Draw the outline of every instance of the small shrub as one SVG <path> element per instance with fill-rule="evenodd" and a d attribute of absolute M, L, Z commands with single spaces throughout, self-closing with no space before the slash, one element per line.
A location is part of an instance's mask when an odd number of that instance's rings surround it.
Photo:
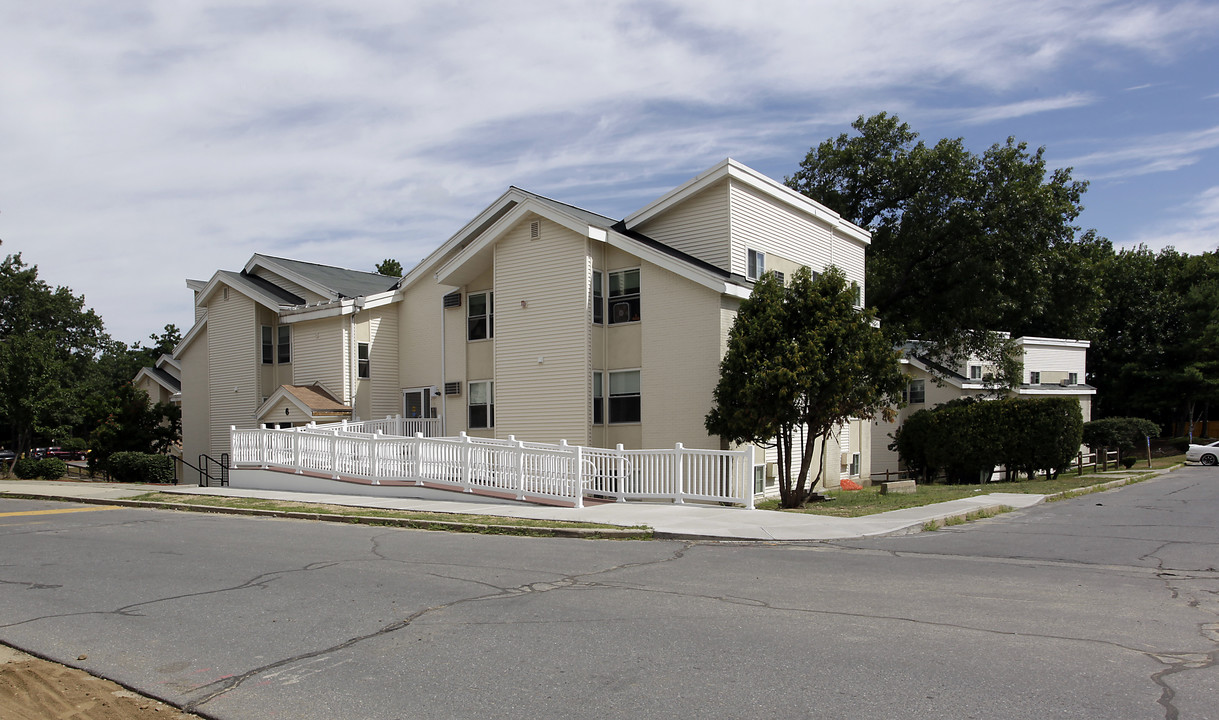
<path fill-rule="evenodd" d="M 1136 462 L 1136 458 L 1132 456 L 1127 456 L 1122 458 L 1121 462 L 1125 469 L 1130 469 L 1133 467 Z"/>
<path fill-rule="evenodd" d="M 173 481 L 173 468 L 172 459 L 165 455 L 158 455 L 135 452 L 119 452 L 111 455 L 106 462 L 111 478 L 116 481 L 138 483 L 167 483 Z"/>
<path fill-rule="evenodd" d="M 38 461 L 27 458 L 21 458 L 14 463 L 13 470 L 13 474 L 20 479 L 34 479 L 38 477 Z"/>
<path fill-rule="evenodd" d="M 63 477 L 66 473 L 66 463 L 62 460 L 58 458 L 44 458 L 35 462 L 35 471 L 38 478 L 50 480 L 57 480 Z"/>

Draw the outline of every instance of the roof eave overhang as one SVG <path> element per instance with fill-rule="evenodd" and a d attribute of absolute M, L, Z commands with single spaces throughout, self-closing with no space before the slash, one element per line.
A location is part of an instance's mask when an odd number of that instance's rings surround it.
<path fill-rule="evenodd" d="M 173 386 L 160 377 L 155 373 L 149 372 L 149 368 L 141 368 L 133 380 L 133 384 L 139 381 L 141 378 L 146 377 L 150 379 L 172 394 L 176 393 L 180 393 L 180 388 Z"/>
<path fill-rule="evenodd" d="M 465 285 L 479 275 L 490 261 L 488 256 L 493 250 L 495 243 L 512 227 L 529 215 L 535 215 L 553 222 L 581 236 L 602 242 L 606 241 L 608 233 L 607 229 L 594 226 L 580 219 L 557 210 L 550 205 L 541 203 L 526 196 L 484 231 L 473 237 L 465 247 L 436 271 L 435 278 L 439 284 L 457 287 Z"/>
<path fill-rule="evenodd" d="M 248 274 L 255 275 L 255 270 L 259 268 L 267 269 L 284 278 L 300 285 L 324 297 L 338 298 L 339 293 L 297 272 L 278 263 L 274 259 L 256 252 L 246 264 L 243 270 Z"/>
<path fill-rule="evenodd" d="M 516 188 L 510 188 L 506 192 L 404 275 L 397 292 L 402 293 L 417 282 L 434 274 L 437 268 L 446 264 L 445 258 L 476 236 L 480 235 L 480 229 L 499 214 L 504 212 L 525 199 L 526 195 Z"/>
<path fill-rule="evenodd" d="M 206 326 L 207 320 L 207 309 L 204 308 L 203 313 L 199 319 L 190 329 L 175 348 L 173 350 L 173 355 L 178 358 L 193 342 L 202 332 Z"/>
<path fill-rule="evenodd" d="M 629 253 L 702 286 L 728 296 L 741 299 L 749 298 L 752 288 L 736 284 L 723 277 L 694 266 L 687 262 L 641 243 L 618 232 L 610 231 L 606 235 L 605 242 L 611 246 Z"/>
<path fill-rule="evenodd" d="M 725 178 L 730 178 L 749 186 L 772 198 L 820 221 L 842 236 L 856 240 L 866 245 L 872 240 L 870 232 L 844 219 L 835 211 L 775 181 L 732 159 L 728 158 L 691 180 L 672 190 L 643 208 L 628 216 L 624 221 L 626 227 L 633 229 L 649 221 L 696 194 Z"/>

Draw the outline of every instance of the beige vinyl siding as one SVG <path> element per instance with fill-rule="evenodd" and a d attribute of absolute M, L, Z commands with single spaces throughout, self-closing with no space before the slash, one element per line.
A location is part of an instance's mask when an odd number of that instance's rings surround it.
<path fill-rule="evenodd" d="M 1024 381 L 1028 382 L 1030 372 L 1041 372 L 1041 383 L 1056 383 L 1067 378 L 1067 374 L 1071 372 L 1077 373 L 1079 383 L 1085 382 L 1086 356 L 1086 347 L 1057 347 L 1050 345 L 1041 345 L 1029 343 L 1024 346 Z"/>
<path fill-rule="evenodd" d="M 376 419 L 402 413 L 401 387 L 398 378 L 398 304 L 392 304 L 367 311 L 370 316 L 368 321 L 369 333 L 371 379 L 362 382 L 370 383 L 370 417 Z"/>
<path fill-rule="evenodd" d="M 197 461 L 199 454 L 210 451 L 210 394 L 208 330 L 206 326 L 199 331 L 192 343 L 177 358 L 182 367 L 182 430 L 183 456 L 193 464 Z"/>
<path fill-rule="evenodd" d="M 306 304 L 312 304 L 320 301 L 333 299 L 308 290 L 303 286 L 265 268 L 259 267 L 251 274 L 262 278 L 283 289 L 305 299 Z"/>
<path fill-rule="evenodd" d="M 347 342 L 349 317 L 340 316 L 292 324 L 293 384 L 306 385 L 318 382 L 345 403 L 350 401 Z"/>
<path fill-rule="evenodd" d="M 864 285 L 863 262 L 864 245 L 860 242 L 836 236 L 828 225 L 785 204 L 779 203 L 746 185 L 732 181 L 730 185 L 733 242 L 731 272 L 745 276 L 747 269 L 747 249 L 753 249 L 776 254 L 790 261 L 819 272 L 829 265 L 835 265 L 844 271 L 849 280 Z"/>
<path fill-rule="evenodd" d="M 496 245 L 494 266 L 495 320 L 495 433 L 498 438 L 511 434 L 521 439 L 549 442 L 565 439 L 574 444 L 588 443 L 589 411 L 589 360 L 587 290 L 588 262 L 584 238 L 552 222 L 541 220 L 541 238 L 530 240 L 528 218 L 509 231 Z"/>
<path fill-rule="evenodd" d="M 238 292 L 231 291 L 226 300 L 221 293 L 214 295 L 208 306 L 208 359 L 211 373 L 209 453 L 216 457 L 230 450 L 230 426 L 248 428 L 256 425 L 255 412 L 263 400 L 259 393 L 257 371 L 259 345 L 256 306 L 254 301 Z"/>
<path fill-rule="evenodd" d="M 730 236 L 728 183 L 725 179 L 637 228 L 642 233 L 662 243 L 724 269 L 730 268 Z"/>
<path fill-rule="evenodd" d="M 437 386 L 443 393 L 441 360 L 442 356 L 442 339 L 445 346 L 444 358 L 448 369 L 442 374 L 445 381 L 463 381 L 463 395 L 450 397 L 439 407 L 438 415 L 445 418 L 445 434 L 455 435 L 465 427 L 463 418 L 465 397 L 464 374 L 458 369 L 463 361 L 465 302 L 460 307 L 444 309 L 443 297 L 456 289 L 425 280 L 406 289 L 402 302 L 398 303 L 398 360 L 400 389 Z M 394 412 L 402 412 L 402 398 L 399 392 Z M 461 426 L 453 425 L 456 420 Z"/>
<path fill-rule="evenodd" d="M 712 392 L 718 380 L 722 325 L 720 294 L 649 263 L 643 263 L 641 272 L 642 356 L 641 380 L 643 440 L 647 447 L 671 447 L 678 441 L 691 448 L 720 448 L 719 438 L 707 435 L 703 422 L 712 405 Z"/>

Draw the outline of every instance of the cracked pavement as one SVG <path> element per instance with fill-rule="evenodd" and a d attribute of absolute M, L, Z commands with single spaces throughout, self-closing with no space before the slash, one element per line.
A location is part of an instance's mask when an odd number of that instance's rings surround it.
<path fill-rule="evenodd" d="M 626 542 L 487 536 L 128 509 L 0 519 L 0 641 L 101 675 L 204 716 L 216 718 L 623 718 L 636 716 L 994 718 L 1219 718 L 1219 470 L 1186 468 L 1150 482 L 1025 510 L 933 533 L 832 543 Z M 0 498 L 0 512 L 57 507 L 55 503 Z"/>

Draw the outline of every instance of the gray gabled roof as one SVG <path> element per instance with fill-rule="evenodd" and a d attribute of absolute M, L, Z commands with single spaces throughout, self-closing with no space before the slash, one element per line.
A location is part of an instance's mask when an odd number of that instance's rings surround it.
<path fill-rule="evenodd" d="M 261 255 L 269 260 L 322 286 L 329 289 L 340 298 L 349 298 L 360 297 L 379 293 L 394 289 L 401 279 L 372 272 L 366 272 L 271 256 Z"/>
<path fill-rule="evenodd" d="M 592 226 L 608 229 L 619 221 L 570 204 L 566 203 L 514 186 L 509 187 L 540 202 L 550 205 L 560 212 L 564 213 Z"/>

